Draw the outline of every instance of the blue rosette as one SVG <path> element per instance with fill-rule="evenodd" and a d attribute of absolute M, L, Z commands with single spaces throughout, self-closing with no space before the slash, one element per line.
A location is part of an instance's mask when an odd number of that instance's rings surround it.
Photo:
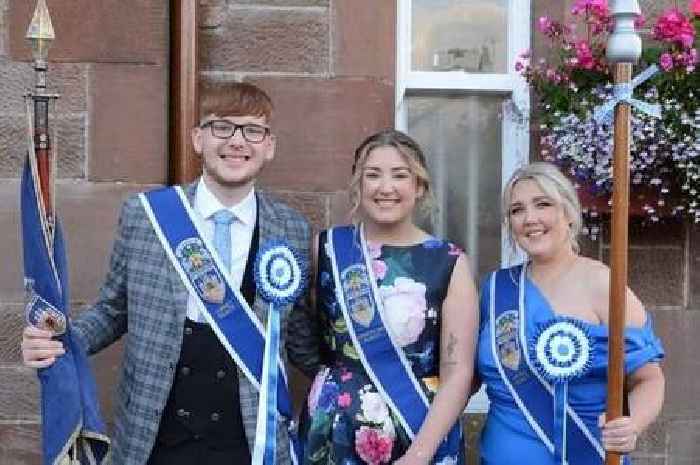
<path fill-rule="evenodd" d="M 534 363 L 536 369 L 543 379 L 553 384 L 554 390 L 554 451 L 556 463 L 566 464 L 566 426 L 567 416 L 566 409 L 568 402 L 568 383 L 577 378 L 584 376 L 592 366 L 594 343 L 588 328 L 584 322 L 571 318 L 564 318 L 560 317 L 551 319 L 537 328 L 529 345 L 530 358 Z"/>
<path fill-rule="evenodd" d="M 294 249 L 282 240 L 274 240 L 268 242 L 261 247 L 254 266 L 254 274 L 258 292 L 269 305 L 267 320 L 265 352 L 263 362 L 256 430 L 256 438 L 252 460 L 253 465 L 273 465 L 276 461 L 276 444 L 278 371 L 277 367 L 280 339 L 280 312 L 283 307 L 296 301 L 306 289 L 308 264 Z"/>
<path fill-rule="evenodd" d="M 296 301 L 306 288 L 308 279 L 307 275 L 308 265 L 298 252 L 282 240 L 274 240 L 265 244 L 258 254 L 254 269 L 255 279 L 258 290 L 266 301 L 279 307 Z"/>

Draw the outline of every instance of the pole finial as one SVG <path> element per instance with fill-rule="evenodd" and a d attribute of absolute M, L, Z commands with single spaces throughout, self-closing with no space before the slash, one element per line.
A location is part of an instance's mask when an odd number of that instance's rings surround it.
<path fill-rule="evenodd" d="M 55 37 L 53 28 L 48 8 L 45 0 L 38 0 L 31 23 L 29 25 L 27 32 L 26 39 L 31 40 L 53 40 Z"/>
<path fill-rule="evenodd" d="M 615 22 L 614 29 L 608 40 L 606 51 L 606 56 L 610 62 L 636 62 L 641 55 L 642 49 L 642 44 L 641 39 L 635 30 L 635 20 L 641 13 L 638 0 L 613 0 L 612 13 Z"/>
<path fill-rule="evenodd" d="M 26 39 L 30 42 L 35 63 L 41 63 L 43 67 L 48 58 L 48 51 L 52 42 L 55 37 L 53 28 L 47 5 L 45 0 L 38 0 L 36 8 L 34 12 L 33 18 L 28 28 Z"/>

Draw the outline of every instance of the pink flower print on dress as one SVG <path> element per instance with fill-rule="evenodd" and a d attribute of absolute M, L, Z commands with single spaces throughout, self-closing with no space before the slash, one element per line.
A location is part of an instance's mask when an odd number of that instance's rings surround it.
<path fill-rule="evenodd" d="M 381 280 L 386 276 L 387 266 L 384 261 L 380 260 L 372 260 L 372 267 L 373 273 L 376 279 Z"/>
<path fill-rule="evenodd" d="M 380 430 L 365 426 L 363 426 L 355 432 L 355 448 L 360 458 L 366 463 L 370 465 L 379 465 L 383 463 L 388 463 L 391 458 L 391 452 L 393 445 L 393 439 Z"/>
<path fill-rule="evenodd" d="M 352 401 L 351 395 L 347 392 L 344 392 L 338 396 L 338 403 L 339 407 L 343 408 L 347 408 L 351 405 Z"/>
<path fill-rule="evenodd" d="M 395 281 L 393 286 L 380 286 L 379 291 L 385 310 L 384 315 L 386 319 L 385 323 L 392 334 L 396 343 L 403 347 L 417 341 L 425 326 L 426 295 L 426 286 L 409 278 L 399 277 Z"/>

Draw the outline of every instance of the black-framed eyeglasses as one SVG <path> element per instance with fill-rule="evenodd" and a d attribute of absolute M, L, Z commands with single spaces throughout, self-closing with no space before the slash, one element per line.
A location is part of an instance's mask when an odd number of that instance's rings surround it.
<path fill-rule="evenodd" d="M 237 130 L 240 128 L 243 138 L 250 143 L 259 143 L 263 141 L 266 136 L 270 134 L 270 129 L 269 127 L 256 124 L 247 124 L 239 125 L 226 120 L 211 120 L 201 125 L 200 128 L 210 127 L 212 136 L 222 139 L 228 139 L 234 136 Z"/>

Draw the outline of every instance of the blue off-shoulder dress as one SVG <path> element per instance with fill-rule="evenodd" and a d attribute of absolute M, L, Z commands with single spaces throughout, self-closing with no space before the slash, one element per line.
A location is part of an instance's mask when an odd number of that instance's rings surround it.
<path fill-rule="evenodd" d="M 480 306 L 481 318 L 477 361 L 479 374 L 486 387 L 490 406 L 480 443 L 481 465 L 520 465 L 524 463 L 542 465 L 556 465 L 554 456 L 539 438 L 519 408 L 500 375 L 495 362 L 491 342 L 492 335 L 489 312 L 489 292 L 488 279 L 482 285 Z M 580 323 L 588 329 L 593 341 L 593 354 L 592 366 L 585 376 L 571 381 L 568 388 L 569 404 L 578 414 L 596 439 L 600 442 L 600 430 L 598 426 L 598 417 L 606 408 L 608 341 L 608 328 L 604 325 L 593 324 L 581 321 Z M 647 363 L 659 361 L 665 355 L 661 343 L 654 333 L 651 317 L 647 316 L 644 327 L 626 327 L 625 332 L 625 373 L 630 374 Z M 555 317 L 555 313 L 544 296 L 532 281 L 525 279 L 525 303 L 527 328 L 533 328 Z M 590 457 L 590 464 L 603 463 L 599 457 Z M 521 342 L 519 346 L 521 364 L 524 356 Z M 630 463 L 627 457 L 624 463 Z"/>

